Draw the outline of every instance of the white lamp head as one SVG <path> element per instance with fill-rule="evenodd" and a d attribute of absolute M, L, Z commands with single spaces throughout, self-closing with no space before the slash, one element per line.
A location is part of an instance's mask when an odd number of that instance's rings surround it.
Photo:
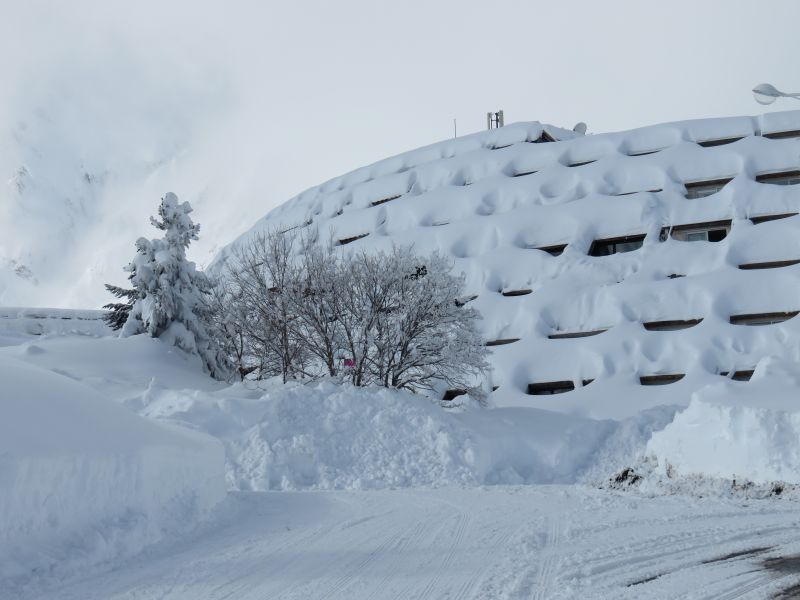
<path fill-rule="evenodd" d="M 772 85 L 767 83 L 763 83 L 756 86 L 752 90 L 756 101 L 764 105 L 768 105 L 774 103 L 778 97 L 785 95 Z"/>

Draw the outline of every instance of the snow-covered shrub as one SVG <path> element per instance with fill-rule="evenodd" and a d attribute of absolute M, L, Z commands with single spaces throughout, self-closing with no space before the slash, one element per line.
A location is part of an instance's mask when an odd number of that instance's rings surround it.
<path fill-rule="evenodd" d="M 410 248 L 395 248 L 389 252 L 344 255 L 296 240 L 290 235 L 273 232 L 259 235 L 239 249 L 219 285 L 231 285 L 227 300 L 217 305 L 218 322 L 227 318 L 238 324 L 228 342 L 248 356 L 231 356 L 241 364 L 240 372 L 255 371 L 255 377 L 282 376 L 284 382 L 294 378 L 329 376 L 345 378 L 358 387 L 373 384 L 416 391 L 429 390 L 440 384 L 459 389 L 472 389 L 487 367 L 486 350 L 475 326 L 480 314 L 455 300 L 464 295 L 464 277 L 451 275 L 451 265 L 442 255 L 416 256 Z"/>
<path fill-rule="evenodd" d="M 229 374 L 229 360 L 210 331 L 210 315 L 206 299 L 212 286 L 204 274 L 196 270 L 195 264 L 186 258 L 186 249 L 192 241 L 198 239 L 199 225 L 194 223 L 189 215 L 193 210 L 188 202 L 180 203 L 176 194 L 166 193 L 158 209 L 159 219 L 151 218 L 151 223 L 158 229 L 164 231 L 164 237 L 160 239 L 139 238 L 136 242 L 137 253 L 133 261 L 126 267 L 133 291 L 130 297 L 133 301 L 121 331 L 123 337 L 144 333 L 171 343 L 185 351 L 199 355 L 206 371 L 214 377 L 223 378 Z"/>

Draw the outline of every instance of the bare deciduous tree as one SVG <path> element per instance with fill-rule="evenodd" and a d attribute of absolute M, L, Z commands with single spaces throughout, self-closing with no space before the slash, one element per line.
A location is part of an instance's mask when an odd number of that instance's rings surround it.
<path fill-rule="evenodd" d="M 410 248 L 395 248 L 389 252 L 343 254 L 322 248 L 288 234 L 273 232 L 256 236 L 236 253 L 228 274 L 228 288 L 216 310 L 234 314 L 227 335 L 239 335 L 231 350 L 240 369 L 254 367 L 257 377 L 281 375 L 286 382 L 289 378 L 328 376 L 343 377 L 358 386 L 373 384 L 419 392 L 443 386 L 475 391 L 480 377 L 488 368 L 487 351 L 477 331 L 478 312 L 455 301 L 464 294 L 464 277 L 451 275 L 452 266 L 446 258 L 436 253 L 426 257 L 416 256 Z"/>

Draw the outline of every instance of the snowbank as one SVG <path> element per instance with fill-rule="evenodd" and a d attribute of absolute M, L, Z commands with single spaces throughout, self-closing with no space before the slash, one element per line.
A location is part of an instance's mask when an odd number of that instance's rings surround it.
<path fill-rule="evenodd" d="M 749 384 L 727 381 L 703 388 L 694 394 L 688 407 L 677 415 L 672 423 L 662 431 L 654 434 L 646 449 L 659 460 L 660 469 L 668 469 L 672 476 L 700 475 L 715 478 L 747 480 L 757 483 L 780 481 L 800 484 L 800 373 L 795 366 L 775 361 L 762 361 Z"/>
<path fill-rule="evenodd" d="M 162 536 L 164 532 L 189 525 L 225 496 L 222 445 L 203 434 L 149 422 L 112 402 L 75 380 L 25 363 L 7 355 L 0 355 L 0 580 L 24 580 L 33 573 L 68 570 L 74 563 L 87 564 L 135 551 Z"/>
<path fill-rule="evenodd" d="M 248 490 L 353 489 L 428 486 L 575 482 L 597 472 L 606 477 L 624 461 L 630 461 L 642 451 L 652 429 L 668 422 L 675 409 L 664 409 L 660 419 L 648 413 L 628 422 L 599 421 L 528 408 L 445 410 L 426 398 L 383 388 L 355 388 L 322 381 L 312 385 L 267 385 L 265 390 L 248 389 L 243 384 L 214 393 L 190 392 L 151 386 L 137 402 L 143 415 L 191 424 L 225 441 L 228 461 L 228 481 L 231 488 Z"/>

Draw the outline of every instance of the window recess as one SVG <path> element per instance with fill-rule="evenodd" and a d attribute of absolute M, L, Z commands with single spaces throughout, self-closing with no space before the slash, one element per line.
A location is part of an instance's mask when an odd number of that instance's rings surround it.
<path fill-rule="evenodd" d="M 645 386 L 662 385 L 667 385 L 679 381 L 685 377 L 685 373 L 676 373 L 674 374 L 662 374 L 646 375 L 640 376 L 640 384 Z"/>
<path fill-rule="evenodd" d="M 674 320 L 652 321 L 643 323 L 644 328 L 649 331 L 673 331 L 691 328 L 697 325 L 703 321 L 703 317 L 698 319 L 678 320 Z"/>
<path fill-rule="evenodd" d="M 552 256 L 556 257 L 561 255 L 567 246 L 565 242 L 564 244 L 560 244 L 545 246 L 535 246 L 531 248 L 534 249 L 539 250 L 549 254 Z"/>
<path fill-rule="evenodd" d="M 760 224 L 766 222 L 792 217 L 797 215 L 799 213 L 793 212 L 789 213 L 785 213 L 753 216 L 749 218 L 753 224 Z"/>
<path fill-rule="evenodd" d="M 758 326 L 776 324 L 786 321 L 796 316 L 800 311 L 790 311 L 786 312 L 758 313 L 747 314 L 731 315 L 729 318 L 730 323 L 737 325 Z"/>
<path fill-rule="evenodd" d="M 604 328 L 598 329 L 584 331 L 570 332 L 562 332 L 560 331 L 554 332 L 548 335 L 548 339 L 568 339 L 588 337 L 595 336 L 608 331 L 608 328 Z"/>
<path fill-rule="evenodd" d="M 779 268 L 796 265 L 796 264 L 800 263 L 800 259 L 793 259 L 789 260 L 781 260 L 777 261 L 761 262 L 740 264 L 738 268 L 742 270 L 757 270 L 764 269 Z"/>
<path fill-rule="evenodd" d="M 503 339 L 498 339 L 487 341 L 484 346 L 490 347 L 510 344 L 519 341 L 520 338 L 505 338 Z"/>
<path fill-rule="evenodd" d="M 737 136 L 735 137 L 709 139 L 696 142 L 699 146 L 704 147 L 712 147 L 730 144 L 743 139 L 743 136 Z"/>
<path fill-rule="evenodd" d="M 339 246 L 340 245 L 345 245 L 356 241 L 365 237 L 369 235 L 369 233 L 365 233 L 363 234 L 362 234 L 346 238 L 343 238 L 338 241 Z"/>
<path fill-rule="evenodd" d="M 763 137 L 770 139 L 784 139 L 789 138 L 800 137 L 800 130 L 790 130 L 786 131 L 782 131 L 774 132 L 763 134 Z"/>
<path fill-rule="evenodd" d="M 574 390 L 575 386 L 573 381 L 554 381 L 550 382 L 530 383 L 527 388 L 527 393 L 530 395 L 551 395 L 569 392 Z"/>
<path fill-rule="evenodd" d="M 681 241 L 704 241 L 717 242 L 723 240 L 727 236 L 730 231 L 731 225 L 731 219 L 717 221 L 698 223 L 684 224 L 662 229 L 662 233 L 661 237 L 662 241 L 667 239 L 667 230 L 672 238 Z"/>
<path fill-rule="evenodd" d="M 787 171 L 757 174 L 755 178 L 756 182 L 776 185 L 796 185 L 800 183 L 800 170 L 791 170 Z"/>
<path fill-rule="evenodd" d="M 735 381 L 749 381 L 754 373 L 754 369 L 746 369 L 734 371 L 730 378 Z M 729 371 L 722 371 L 718 374 L 725 377 L 728 377 L 730 373 Z"/>
<path fill-rule="evenodd" d="M 706 197 L 718 192 L 734 178 L 732 177 L 727 177 L 718 179 L 687 182 L 684 183 L 686 190 L 686 199 L 696 199 Z"/>
<path fill-rule="evenodd" d="M 606 256 L 614 254 L 628 252 L 636 250 L 642 247 L 645 238 L 645 234 L 636 234 L 634 235 L 623 236 L 612 238 L 600 239 L 594 240 L 589 250 L 589 255 L 595 257 Z"/>

